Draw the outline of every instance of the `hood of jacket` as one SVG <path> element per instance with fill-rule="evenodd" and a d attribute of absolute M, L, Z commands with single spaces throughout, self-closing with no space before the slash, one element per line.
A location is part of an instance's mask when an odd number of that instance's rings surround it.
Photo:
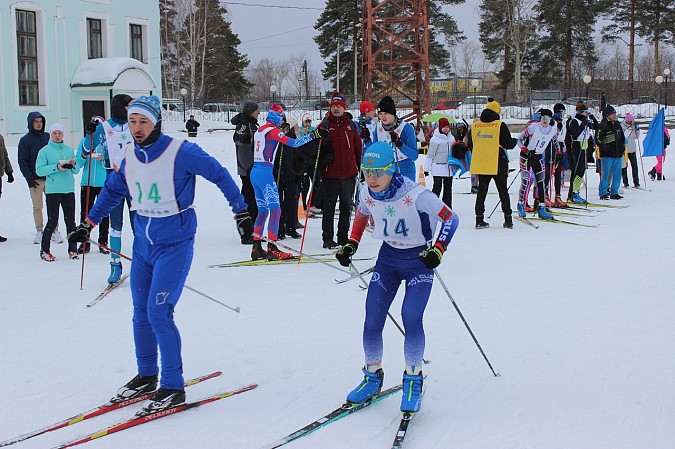
<path fill-rule="evenodd" d="M 484 123 L 487 123 L 495 121 L 500 120 L 500 115 L 495 112 L 489 109 L 485 109 L 481 112 L 480 117 L 480 121 Z"/>
<path fill-rule="evenodd" d="M 436 142 L 442 143 L 446 143 L 450 141 L 451 133 L 445 134 L 442 133 L 439 128 L 436 128 L 432 136 L 431 141 Z M 453 139 L 454 141 L 454 136 Z"/>
<path fill-rule="evenodd" d="M 28 113 L 27 119 L 27 123 L 28 131 L 37 134 L 41 134 L 45 132 L 46 126 L 46 118 L 39 112 L 35 111 Z M 42 118 L 42 121 L 43 125 L 41 130 L 37 131 L 33 129 L 32 124 L 33 120 L 37 118 Z"/>

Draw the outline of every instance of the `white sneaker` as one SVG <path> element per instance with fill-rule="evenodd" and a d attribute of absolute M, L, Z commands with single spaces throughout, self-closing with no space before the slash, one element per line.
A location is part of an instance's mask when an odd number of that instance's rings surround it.
<path fill-rule="evenodd" d="M 42 231 L 38 231 L 37 230 L 36 235 L 33 241 L 33 244 L 40 244 L 42 239 L 43 232 Z"/>
<path fill-rule="evenodd" d="M 59 244 L 63 243 L 64 239 L 63 238 L 58 230 L 55 230 L 52 235 L 51 240 L 56 243 Z"/>

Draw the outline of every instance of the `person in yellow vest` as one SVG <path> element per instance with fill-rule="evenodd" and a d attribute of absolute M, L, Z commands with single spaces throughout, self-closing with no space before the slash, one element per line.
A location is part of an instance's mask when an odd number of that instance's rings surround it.
<path fill-rule="evenodd" d="M 509 158 L 507 151 L 515 147 L 516 141 L 511 135 L 507 125 L 500 120 L 499 114 L 501 110 L 499 103 L 490 97 L 486 107 L 481 113 L 479 119 L 472 124 L 468 139 L 468 146 L 472 151 L 472 156 L 470 169 L 471 175 L 478 175 L 478 191 L 475 204 L 476 224 L 477 229 L 488 228 L 489 224 L 484 221 L 485 203 L 490 181 L 493 180 L 498 191 L 504 217 L 503 227 L 510 229 L 513 227 L 511 207 L 507 184 Z"/>

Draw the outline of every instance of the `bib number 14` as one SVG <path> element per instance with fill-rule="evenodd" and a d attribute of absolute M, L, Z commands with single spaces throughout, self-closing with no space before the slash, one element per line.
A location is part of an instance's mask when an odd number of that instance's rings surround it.
<path fill-rule="evenodd" d="M 407 237 L 409 232 L 409 228 L 406 225 L 405 219 L 401 218 L 397 220 L 394 229 L 394 233 L 397 235 L 401 235 Z M 384 236 L 387 237 L 389 236 L 388 219 L 386 218 L 382 218 L 384 225 Z"/>
<path fill-rule="evenodd" d="M 161 201 L 161 197 L 158 191 L 157 183 L 152 183 L 150 187 L 149 191 L 147 195 L 147 199 L 153 201 L 156 205 Z M 144 201 L 142 188 L 140 182 L 136 182 L 138 190 L 138 195 L 137 200 L 140 205 Z"/>

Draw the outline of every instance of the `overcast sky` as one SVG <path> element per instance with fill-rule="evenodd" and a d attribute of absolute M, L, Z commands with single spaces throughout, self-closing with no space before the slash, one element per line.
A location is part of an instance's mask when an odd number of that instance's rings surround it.
<path fill-rule="evenodd" d="M 325 0 L 292 0 L 284 1 L 262 0 L 238 0 L 231 2 L 221 1 L 229 12 L 232 28 L 242 42 L 239 48 L 240 52 L 248 55 L 250 61 L 254 63 L 264 58 L 279 60 L 301 53 L 305 55 L 311 68 L 317 71 L 323 69 L 323 62 L 313 38 L 317 33 L 313 28 L 325 5 Z M 469 39 L 477 39 L 479 17 L 476 9 L 481 0 L 467 0 L 465 4 L 457 7 L 444 7 L 445 11 L 455 18 L 460 28 Z M 284 8 L 273 7 L 269 5 L 278 5 Z"/>

